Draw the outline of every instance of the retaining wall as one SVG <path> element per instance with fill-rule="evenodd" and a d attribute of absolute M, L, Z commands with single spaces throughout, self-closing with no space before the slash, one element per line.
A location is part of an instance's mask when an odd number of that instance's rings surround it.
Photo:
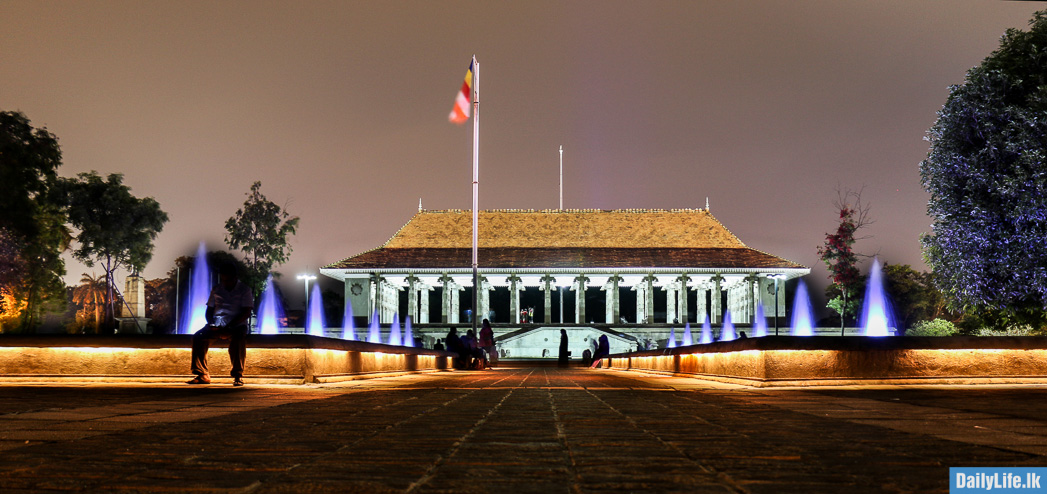
<path fill-rule="evenodd" d="M 116 335 L 112 336 L 50 335 L 29 336 L 3 335 L 0 339 L 0 380 L 28 380 L 73 378 L 91 380 L 163 381 L 190 377 L 191 335 Z M 304 335 L 248 335 L 244 379 L 252 382 L 316 383 L 404 373 L 450 370 L 451 353 Z M 229 375 L 231 367 L 227 346 L 220 343 L 211 347 L 208 353 L 209 370 L 213 379 Z"/>

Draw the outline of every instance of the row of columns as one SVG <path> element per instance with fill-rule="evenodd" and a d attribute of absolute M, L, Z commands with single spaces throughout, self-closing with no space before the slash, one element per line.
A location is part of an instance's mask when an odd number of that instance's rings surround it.
<path fill-rule="evenodd" d="M 750 321 L 755 315 L 756 304 L 759 299 L 759 277 L 754 274 L 729 287 L 723 287 L 724 277 L 718 274 L 711 277 L 707 287 L 698 289 L 696 312 L 702 314 L 709 313 L 711 324 L 720 324 L 722 320 L 721 297 L 716 295 L 727 289 L 727 307 L 738 321 Z M 399 292 L 405 289 L 398 284 L 390 283 L 384 276 L 372 275 L 370 286 L 371 314 L 378 314 L 381 322 L 390 322 L 399 307 Z M 689 311 L 689 296 L 691 277 L 683 273 L 661 288 L 667 295 L 666 319 L 671 322 L 686 318 Z M 408 315 L 418 323 L 430 323 L 429 292 L 436 289 L 416 276 L 409 275 L 405 278 L 408 301 Z M 445 273 L 438 281 L 442 284 L 441 323 L 460 323 L 460 292 L 466 288 Z M 654 283 L 660 279 L 651 273 L 630 289 L 637 292 L 636 304 L 637 323 L 650 323 L 654 317 Z M 600 289 L 606 293 L 605 323 L 621 323 L 620 298 L 620 284 L 624 279 L 614 273 Z M 575 293 L 575 324 L 585 324 L 585 292 L 591 279 L 581 274 L 573 278 L 571 288 Z M 521 323 L 520 293 L 525 289 L 521 277 L 514 274 L 506 278 L 510 293 L 510 322 Z M 544 323 L 552 323 L 552 293 L 557 290 L 556 278 L 548 274 L 541 278 L 540 291 L 544 292 Z M 482 317 L 490 313 L 490 291 L 495 289 L 486 277 L 480 276 L 480 289 L 477 294 L 477 308 Z M 710 293 L 708 308 L 705 294 Z"/>

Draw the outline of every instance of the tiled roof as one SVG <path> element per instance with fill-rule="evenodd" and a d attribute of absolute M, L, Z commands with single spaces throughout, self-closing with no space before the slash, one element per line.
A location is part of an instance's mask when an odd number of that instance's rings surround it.
<path fill-rule="evenodd" d="M 544 211 L 522 210 L 480 211 L 478 264 L 484 268 L 524 269 L 529 268 L 640 268 L 648 267 L 681 268 L 806 268 L 799 264 L 747 247 L 706 210 L 556 210 Z M 383 246 L 329 265 L 325 269 L 406 269 L 471 268 L 471 212 L 464 210 L 420 211 Z"/>
<path fill-rule="evenodd" d="M 740 248 L 746 246 L 706 210 L 491 210 L 479 212 L 479 247 L 574 248 Z M 423 211 L 419 212 L 382 247 L 388 248 L 471 248 L 472 215 L 468 210 Z"/>
<path fill-rule="evenodd" d="M 625 267 L 708 268 L 804 268 L 800 265 L 750 248 L 699 248 L 695 249 L 675 248 L 642 249 L 624 248 L 498 248 L 480 248 L 478 252 L 478 264 L 485 268 L 504 268 L 509 269 L 532 268 L 621 268 Z M 471 268 L 471 249 L 380 248 L 325 267 L 331 269 L 436 268 Z"/>

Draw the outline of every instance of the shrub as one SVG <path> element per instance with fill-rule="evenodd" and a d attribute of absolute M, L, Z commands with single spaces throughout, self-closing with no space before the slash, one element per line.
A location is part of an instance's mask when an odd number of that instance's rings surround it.
<path fill-rule="evenodd" d="M 958 333 L 958 330 L 952 322 L 941 319 L 936 319 L 928 321 L 921 321 L 913 325 L 913 327 L 907 330 L 905 336 L 952 336 Z"/>

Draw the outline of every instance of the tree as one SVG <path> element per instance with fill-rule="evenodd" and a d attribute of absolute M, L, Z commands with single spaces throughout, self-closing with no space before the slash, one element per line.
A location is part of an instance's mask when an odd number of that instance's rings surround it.
<path fill-rule="evenodd" d="M 244 262 L 248 268 L 245 279 L 253 288 L 256 299 L 260 294 L 266 278 L 274 266 L 286 262 L 292 250 L 288 237 L 296 232 L 299 220 L 297 216 L 292 217 L 279 206 L 269 200 L 260 192 L 261 182 L 254 182 L 241 209 L 225 222 L 225 227 L 228 232 L 224 240 L 231 248 L 241 250 L 244 255 Z"/>
<path fill-rule="evenodd" d="M 23 330 L 31 331 L 36 326 L 36 315 L 42 303 L 48 300 L 65 300 L 64 284 L 60 278 L 66 273 L 60 254 L 67 248 L 69 238 L 65 214 L 55 199 L 54 190 L 58 180 L 57 168 L 61 166 L 61 151 L 56 137 L 44 128 L 34 128 L 26 116 L 19 112 L 0 112 L 0 212 L 0 228 L 4 228 L 19 247 L 20 263 L 7 256 L 4 262 L 22 264 L 19 279 L 7 286 L 8 296 L 22 312 L 21 323 Z"/>
<path fill-rule="evenodd" d="M 929 321 L 945 316 L 944 308 L 943 295 L 934 285 L 931 274 L 917 271 L 909 265 L 894 265 L 885 263 L 883 267 L 885 290 L 889 296 L 894 310 L 895 321 L 903 331 L 913 328 L 915 324 L 921 321 Z"/>
<path fill-rule="evenodd" d="M 1035 13 L 1028 33 L 1012 28 L 1003 36 L 1000 48 L 967 73 L 964 83 L 950 87 L 950 94 L 927 138 L 930 143 L 929 155 L 920 165 L 922 185 L 930 194 L 928 213 L 932 219 L 932 233 L 922 236 L 924 255 L 951 307 L 971 312 L 998 312 L 1012 321 L 1043 325 L 1047 296 L 1047 202 L 1047 85 L 1047 10 Z"/>
<path fill-rule="evenodd" d="M 94 332 L 98 333 L 104 318 L 105 296 L 108 290 L 105 275 L 91 275 L 84 273 L 78 286 L 74 287 L 72 291 L 72 302 L 83 308 L 77 312 L 76 318 L 78 322 L 85 323 L 81 327 L 85 327 L 88 317 L 93 314 L 93 324 Z"/>
<path fill-rule="evenodd" d="M 72 254 L 90 268 L 96 261 L 100 262 L 106 278 L 105 309 L 105 323 L 108 328 L 114 319 L 114 271 L 122 266 L 136 273 L 145 267 L 152 255 L 153 241 L 169 218 L 153 198 L 139 199 L 132 195 L 130 188 L 122 183 L 123 174 L 110 174 L 105 180 L 94 171 L 78 174 L 76 179 L 64 179 L 62 183 L 68 204 L 69 222 L 79 231 L 75 237 L 79 245 Z"/>
<path fill-rule="evenodd" d="M 854 191 L 850 190 L 838 191 L 838 198 L 832 203 L 839 212 L 839 224 L 835 233 L 827 233 L 825 243 L 818 248 L 819 257 L 826 265 L 832 282 L 826 289 L 826 294 L 829 299 L 827 306 L 840 314 L 841 334 L 843 333 L 848 314 L 856 314 L 861 306 L 859 296 L 862 286 L 860 273 L 857 267 L 858 257 L 852 247 L 856 240 L 855 233 L 872 222 L 868 216 L 869 206 L 862 203 L 861 195 L 862 190 Z"/>

